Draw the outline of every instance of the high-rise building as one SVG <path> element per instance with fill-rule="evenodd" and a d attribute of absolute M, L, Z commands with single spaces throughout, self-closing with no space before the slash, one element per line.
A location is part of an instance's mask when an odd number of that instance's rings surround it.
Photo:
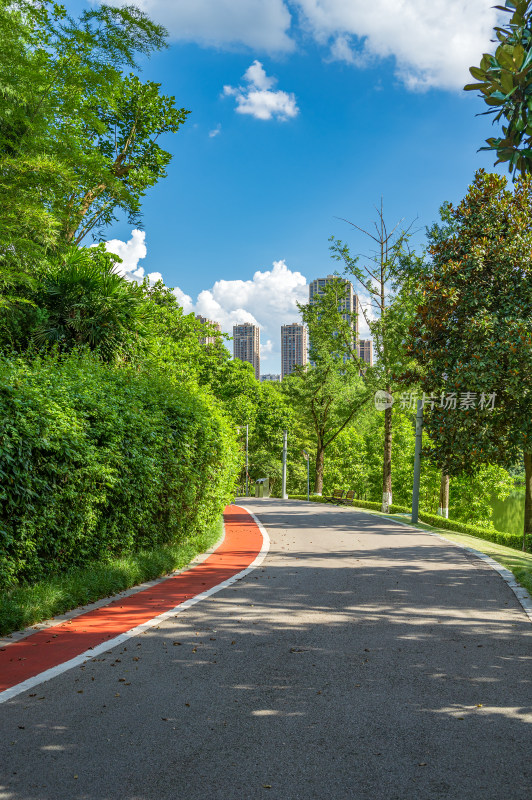
<path fill-rule="evenodd" d="M 256 379 L 260 380 L 260 328 L 250 323 L 243 323 L 238 325 L 233 326 L 233 354 L 235 358 L 251 363 L 254 369 Z"/>
<path fill-rule="evenodd" d="M 195 318 L 202 324 L 207 324 L 214 328 L 221 334 L 221 327 L 219 323 L 215 321 L 209 319 L 203 316 L 195 314 Z M 199 342 L 204 345 L 216 343 L 216 336 L 199 336 Z"/>
<path fill-rule="evenodd" d="M 316 279 L 309 284 L 309 303 L 312 304 L 318 296 L 323 295 L 325 286 L 332 283 L 336 280 L 341 281 L 345 286 L 345 297 L 339 302 L 339 308 L 345 321 L 352 322 L 356 338 L 358 338 L 358 299 L 356 294 L 354 294 L 353 287 L 350 281 L 333 275 L 329 275 L 325 278 Z"/>
<path fill-rule="evenodd" d="M 358 340 L 358 356 L 363 360 L 370 366 L 374 365 L 373 364 L 373 343 L 371 339 L 365 340 Z"/>
<path fill-rule="evenodd" d="M 316 279 L 309 284 L 309 304 L 315 303 L 318 298 L 324 294 L 325 286 L 332 283 L 336 280 L 341 281 L 345 286 L 345 296 L 340 300 L 338 309 L 341 313 L 344 320 L 350 323 L 353 330 L 353 346 L 358 340 L 359 330 L 358 315 L 359 305 L 357 295 L 353 292 L 353 287 L 350 281 L 333 275 L 329 275 L 325 278 Z"/>
<path fill-rule="evenodd" d="M 282 379 L 291 374 L 294 370 L 295 366 L 307 364 L 308 359 L 307 350 L 307 330 L 305 326 L 299 323 L 292 323 L 281 326 L 281 351 Z"/>

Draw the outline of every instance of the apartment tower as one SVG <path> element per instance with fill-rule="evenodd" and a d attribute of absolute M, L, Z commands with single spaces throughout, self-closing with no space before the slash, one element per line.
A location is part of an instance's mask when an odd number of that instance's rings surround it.
<path fill-rule="evenodd" d="M 202 324 L 208 325 L 212 327 L 219 333 L 221 333 L 221 327 L 219 323 L 203 316 L 195 314 L 195 318 Z M 200 336 L 199 339 L 200 344 L 208 345 L 209 344 L 216 344 L 216 336 L 212 336 Z"/>
<path fill-rule="evenodd" d="M 372 340 L 368 339 L 369 340 L 359 340 L 358 345 L 358 352 L 359 358 L 366 362 L 369 366 L 373 366 L 373 353 Z"/>
<path fill-rule="evenodd" d="M 292 323 L 281 326 L 281 368 L 282 366 L 281 380 L 292 373 L 297 365 L 306 365 L 308 360 L 307 349 L 307 330 L 304 325 L 297 323 Z"/>
<path fill-rule="evenodd" d="M 250 323 L 243 323 L 238 325 L 233 326 L 233 357 L 251 363 L 254 369 L 256 379 L 260 380 L 260 328 Z"/>
<path fill-rule="evenodd" d="M 341 300 L 339 304 L 338 309 L 341 313 L 344 320 L 350 323 L 353 330 L 353 346 L 358 342 L 359 329 L 358 316 L 358 297 L 354 292 L 351 282 L 333 275 L 329 275 L 325 278 L 316 279 L 309 284 L 309 303 L 312 304 L 324 293 L 325 286 L 339 280 L 345 285 L 345 296 Z"/>

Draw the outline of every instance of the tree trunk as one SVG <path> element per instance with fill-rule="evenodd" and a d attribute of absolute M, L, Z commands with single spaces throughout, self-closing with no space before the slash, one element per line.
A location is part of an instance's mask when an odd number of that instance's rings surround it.
<path fill-rule="evenodd" d="M 390 407 L 385 409 L 384 414 L 384 445 L 383 468 L 383 483 L 382 512 L 387 513 L 392 502 L 392 408 Z M 386 390 L 389 394 L 392 387 L 387 386 Z"/>
<path fill-rule="evenodd" d="M 324 449 L 320 439 L 318 442 L 316 458 L 316 466 L 314 488 L 314 494 L 321 495 L 323 490 L 324 459 Z"/>
<path fill-rule="evenodd" d="M 525 507 L 524 520 L 523 543 L 522 551 L 526 551 L 527 540 L 527 536 L 532 535 L 532 453 L 524 453 L 525 473 Z"/>
<path fill-rule="evenodd" d="M 441 476 L 440 493 L 440 497 L 439 502 L 438 515 L 439 515 L 447 519 L 449 515 L 448 513 L 449 503 L 449 476 L 444 469 L 442 472 Z"/>

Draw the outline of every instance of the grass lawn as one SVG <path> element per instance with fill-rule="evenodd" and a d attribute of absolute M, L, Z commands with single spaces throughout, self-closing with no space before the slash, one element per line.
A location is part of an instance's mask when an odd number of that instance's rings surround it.
<path fill-rule="evenodd" d="M 211 528 L 181 543 L 126 555 L 106 562 L 99 561 L 82 568 L 77 568 L 29 585 L 21 585 L 4 593 L 0 598 L 0 636 L 54 617 L 65 612 L 120 592 L 139 584 L 186 567 L 194 557 L 210 548 L 221 538 L 223 531 L 223 522 L 221 518 Z"/>

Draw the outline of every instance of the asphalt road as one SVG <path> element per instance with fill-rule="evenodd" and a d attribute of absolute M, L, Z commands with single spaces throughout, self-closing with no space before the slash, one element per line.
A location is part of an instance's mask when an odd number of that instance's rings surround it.
<path fill-rule="evenodd" d="M 499 575 L 467 553 L 433 537 L 351 509 L 284 501 L 245 501 L 268 529 L 272 549 L 263 564 L 241 581 L 119 647 L 0 706 L 0 800 L 282 800 L 320 798 L 375 800 L 529 800 L 532 796 L 532 625 Z"/>

